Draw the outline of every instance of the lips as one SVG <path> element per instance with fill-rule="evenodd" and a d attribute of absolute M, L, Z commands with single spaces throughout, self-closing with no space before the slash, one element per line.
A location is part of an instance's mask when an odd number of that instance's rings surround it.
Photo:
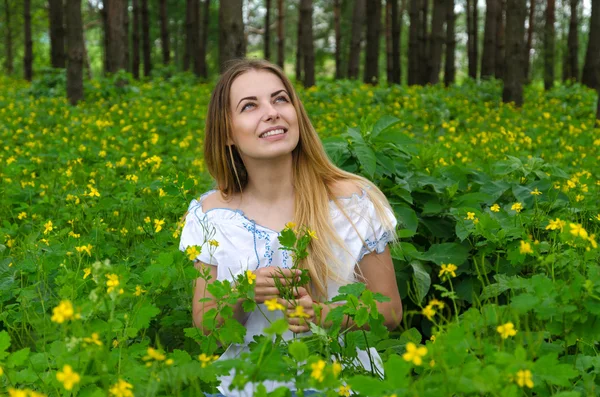
<path fill-rule="evenodd" d="M 281 127 L 282 126 L 278 126 L 267 129 L 259 135 L 259 138 L 265 138 L 270 136 L 279 135 L 283 134 L 287 132 L 287 128 Z"/>

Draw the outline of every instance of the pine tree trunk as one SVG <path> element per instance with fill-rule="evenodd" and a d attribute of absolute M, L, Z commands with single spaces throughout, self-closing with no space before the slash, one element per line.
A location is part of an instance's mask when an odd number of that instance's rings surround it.
<path fill-rule="evenodd" d="M 445 38 L 446 0 L 434 0 L 434 3 L 432 13 L 432 17 L 431 38 L 429 64 L 429 72 L 428 83 L 435 84 L 439 83 L 439 74 L 440 76 L 443 48 Z"/>
<path fill-rule="evenodd" d="M 110 7 L 110 0 L 102 0 L 103 9 L 100 12 L 102 20 L 103 30 L 103 48 L 104 52 L 103 67 L 105 77 L 109 72 L 109 60 L 108 62 L 109 56 L 109 33 L 108 10 Z"/>
<path fill-rule="evenodd" d="M 303 35 L 303 24 L 301 18 L 301 14 L 299 14 L 298 24 L 297 29 L 297 45 L 296 52 L 295 73 L 296 79 L 299 83 L 303 81 L 303 46 L 302 44 L 304 40 Z"/>
<path fill-rule="evenodd" d="M 24 0 L 23 6 L 24 14 L 24 56 L 23 60 L 24 70 L 24 77 L 26 81 L 31 81 L 33 76 L 33 44 L 32 40 L 31 17 L 31 0 Z"/>
<path fill-rule="evenodd" d="M 483 50 L 481 62 L 481 78 L 486 79 L 491 78 L 494 74 L 496 64 L 495 64 L 497 28 L 496 24 L 498 19 L 497 17 L 498 9 L 497 10 L 498 0 L 486 0 L 486 11 L 485 18 L 484 37 Z"/>
<path fill-rule="evenodd" d="M 410 0 L 409 13 L 410 22 L 409 31 L 408 67 L 408 85 L 414 85 L 419 84 L 420 80 L 419 73 L 419 53 L 420 49 L 419 44 L 419 4 L 419 0 Z"/>
<path fill-rule="evenodd" d="M 473 41 L 474 49 L 473 47 L 474 59 L 474 70 L 475 68 L 474 76 L 475 80 L 477 78 L 479 62 L 479 27 L 478 4 L 478 0 L 473 0 L 473 16 L 472 20 L 473 26 Z"/>
<path fill-rule="evenodd" d="M 244 32 L 244 28 L 242 12 L 243 0 L 221 0 L 219 3 L 219 59 L 220 71 L 223 72 L 226 68 L 228 61 L 238 58 L 244 58 L 246 51 L 246 46 Z"/>
<path fill-rule="evenodd" d="M 277 34 L 277 38 L 278 54 L 277 63 L 280 68 L 284 69 L 285 53 L 285 46 L 284 23 L 285 11 L 284 4 L 284 0 L 278 0 L 278 13 Z"/>
<path fill-rule="evenodd" d="M 421 0 L 421 6 L 419 18 L 419 84 L 424 85 L 427 83 L 429 76 L 429 48 L 428 17 L 429 11 L 428 13 L 429 0 Z"/>
<path fill-rule="evenodd" d="M 65 68 L 66 64 L 65 45 L 65 33 L 63 11 L 63 4 L 62 0 L 48 0 L 50 43 L 50 52 L 51 66 L 54 68 Z"/>
<path fill-rule="evenodd" d="M 381 0 L 368 0 L 366 8 L 366 50 L 364 74 L 363 79 L 364 83 L 376 85 L 379 81 L 379 56 L 380 42 L 381 20 Z"/>
<path fill-rule="evenodd" d="M 591 88 L 600 89 L 600 1 L 596 0 L 592 0 L 592 9 L 590 19 L 589 38 L 583 70 L 582 77 L 582 83 Z"/>
<path fill-rule="evenodd" d="M 357 79 L 359 75 L 359 69 L 361 46 L 364 19 L 366 7 L 366 0 L 355 0 L 352 19 L 351 37 L 348 67 L 348 79 Z"/>
<path fill-rule="evenodd" d="M 386 0 L 385 7 L 386 5 L 385 20 L 385 35 L 386 57 L 386 62 L 387 84 L 393 84 L 393 65 L 392 42 L 392 11 L 391 13 L 392 6 L 392 2 L 396 2 L 396 0 Z"/>
<path fill-rule="evenodd" d="M 208 33 L 210 14 L 210 0 L 204 0 L 203 4 L 204 8 L 202 12 L 200 35 L 199 35 L 197 56 L 198 72 L 199 76 L 205 79 L 208 77 L 208 70 L 206 62 L 206 58 L 208 39 Z"/>
<path fill-rule="evenodd" d="M 544 31 L 544 84 L 545 90 L 549 90 L 553 87 L 555 75 L 554 68 L 555 40 L 555 30 L 554 26 L 555 20 L 555 0 L 547 0 L 546 16 Z"/>
<path fill-rule="evenodd" d="M 195 46 L 194 45 L 193 58 L 193 69 L 194 73 L 197 77 L 201 77 L 201 61 L 200 57 L 201 37 L 201 0 L 194 0 L 194 20 L 193 33 L 194 37 L 193 41 Z"/>
<path fill-rule="evenodd" d="M 65 11 L 66 11 L 67 37 L 68 60 L 67 71 L 67 82 L 66 84 L 67 98 L 72 105 L 75 105 L 84 98 L 83 79 L 84 49 L 83 26 L 81 8 L 81 0 L 67 0 Z"/>
<path fill-rule="evenodd" d="M 123 0 L 110 0 L 109 6 L 107 10 L 107 15 L 108 29 L 107 36 L 108 40 L 107 57 L 107 73 L 115 73 L 119 70 L 126 69 L 124 42 L 125 44 L 124 36 L 126 35 L 124 22 L 124 10 L 125 4 Z"/>
<path fill-rule="evenodd" d="M 167 0 L 160 0 L 160 16 L 161 40 L 163 60 L 163 64 L 167 66 L 170 62 L 170 47 L 169 36 L 168 23 L 167 4 Z"/>
<path fill-rule="evenodd" d="M 5 16 L 5 70 L 8 75 L 11 75 L 13 72 L 13 48 L 12 37 L 11 20 L 10 5 L 8 0 L 4 0 Z"/>
<path fill-rule="evenodd" d="M 133 0 L 133 15 L 132 38 L 132 73 L 135 79 L 139 79 L 140 65 L 140 7 L 139 0 Z"/>
<path fill-rule="evenodd" d="M 144 76 L 149 77 L 152 71 L 151 54 L 150 24 L 150 19 L 148 7 L 148 0 L 141 0 L 142 31 L 142 48 L 144 67 Z"/>
<path fill-rule="evenodd" d="M 525 63 L 524 65 L 525 69 L 524 74 L 525 82 L 529 83 L 530 79 L 530 74 L 531 54 L 533 39 L 534 28 L 535 20 L 535 12 L 536 0 L 530 0 L 529 15 L 527 35 L 527 39 L 525 51 Z"/>
<path fill-rule="evenodd" d="M 300 5 L 300 9 L 302 28 L 302 36 L 303 40 L 302 44 L 303 66 L 303 83 L 305 87 L 310 87 L 315 85 L 315 61 L 313 35 L 313 0 L 301 0 Z"/>
<path fill-rule="evenodd" d="M 341 35 L 341 9 L 340 0 L 334 0 L 333 6 L 334 14 L 334 20 L 335 42 L 335 79 L 339 79 L 343 78 L 342 66 L 342 62 Z"/>
<path fill-rule="evenodd" d="M 467 21 L 467 37 L 468 59 L 468 74 L 473 79 L 477 79 L 478 53 L 478 0 L 467 0 L 467 7 L 466 11 Z"/>
<path fill-rule="evenodd" d="M 505 66 L 505 19 L 506 5 L 505 0 L 498 0 L 498 8 L 496 26 L 496 38 L 495 61 L 495 70 L 494 74 L 497 79 L 503 79 Z"/>
<path fill-rule="evenodd" d="M 194 41 L 195 11 L 195 4 L 196 0 L 186 0 L 186 14 L 185 27 L 186 35 L 183 68 L 184 71 L 190 70 L 190 65 L 193 64 L 193 57 L 195 45 Z"/>
<path fill-rule="evenodd" d="M 391 12 L 392 20 L 391 24 L 392 26 L 392 60 L 393 58 L 392 67 L 393 70 L 392 75 L 393 79 L 392 82 L 396 84 L 401 84 L 402 80 L 402 75 L 401 54 L 400 50 L 402 39 L 402 33 L 401 22 L 406 0 L 401 0 L 401 6 L 399 10 L 397 0 L 392 2 L 392 8 Z"/>
<path fill-rule="evenodd" d="M 579 0 L 570 0 L 570 19 L 568 37 L 568 54 L 565 67 L 566 67 L 566 72 L 564 76 L 564 80 L 579 81 L 578 53 L 579 49 L 578 28 L 578 17 L 577 12 Z"/>
<path fill-rule="evenodd" d="M 506 58 L 510 60 L 506 62 L 503 95 L 503 102 L 514 102 L 517 107 L 522 106 L 523 100 L 523 88 L 524 78 L 523 69 L 525 51 L 524 40 L 525 31 L 524 24 L 526 11 L 525 2 L 522 0 L 507 0 L 506 25 Z"/>
<path fill-rule="evenodd" d="M 454 0 L 448 0 L 448 6 L 446 9 L 446 52 L 445 59 L 444 82 L 445 86 L 449 86 L 455 82 L 456 67 L 455 66 L 455 49 L 456 45 L 455 30 L 455 24 L 456 16 L 454 12 Z"/>
<path fill-rule="evenodd" d="M 124 32 L 123 39 L 123 46 L 125 53 L 124 52 L 125 63 L 125 67 L 128 72 L 131 72 L 130 54 L 129 43 L 130 43 L 129 38 L 129 14 L 128 5 L 129 1 L 125 0 L 125 3 L 123 9 Z"/>
<path fill-rule="evenodd" d="M 271 4 L 271 0 L 265 0 L 265 6 L 266 10 L 265 15 L 264 38 L 264 59 L 269 60 L 271 56 L 270 52 L 270 20 Z"/>

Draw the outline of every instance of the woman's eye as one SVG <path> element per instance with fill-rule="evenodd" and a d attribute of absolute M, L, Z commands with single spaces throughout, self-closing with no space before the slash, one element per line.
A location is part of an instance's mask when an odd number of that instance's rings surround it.
<path fill-rule="evenodd" d="M 242 112 L 245 111 L 248 107 L 253 106 L 255 105 L 252 103 L 246 103 L 242 108 L 241 110 Z"/>
<path fill-rule="evenodd" d="M 276 98 L 276 102 L 280 101 L 287 102 L 288 102 L 287 98 L 284 96 L 280 96 Z"/>

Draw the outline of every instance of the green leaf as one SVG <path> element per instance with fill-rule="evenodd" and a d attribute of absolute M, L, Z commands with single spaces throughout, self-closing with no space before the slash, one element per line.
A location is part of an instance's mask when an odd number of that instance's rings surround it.
<path fill-rule="evenodd" d="M 8 358 L 6 362 L 7 367 L 12 368 L 22 365 L 29 356 L 30 350 L 30 348 L 24 348 L 22 349 L 17 351 L 11 354 Z"/>
<path fill-rule="evenodd" d="M 281 335 L 286 331 L 287 331 L 289 327 L 287 321 L 284 319 L 279 319 L 275 321 L 269 326 L 263 330 L 268 334 L 274 334 Z"/>
<path fill-rule="evenodd" d="M 291 229 L 285 229 L 280 232 L 280 234 L 278 237 L 278 241 L 279 241 L 281 245 L 281 249 L 289 249 L 293 248 L 296 244 L 296 240 L 297 240 L 295 232 Z"/>
<path fill-rule="evenodd" d="M 359 297 L 363 292 L 367 286 L 363 283 L 351 283 L 353 284 L 348 284 L 340 287 L 339 290 L 339 295 L 344 294 L 351 295 L 355 297 Z"/>
<path fill-rule="evenodd" d="M 551 384 L 566 387 L 572 386 L 572 383 L 568 380 L 579 375 L 578 371 L 570 364 L 559 364 L 556 353 L 550 353 L 538 359 L 534 364 L 532 371 L 533 374 Z"/>
<path fill-rule="evenodd" d="M 398 221 L 404 228 L 414 232 L 412 233 L 416 232 L 418 225 L 418 219 L 416 213 L 412 208 L 406 207 L 394 207 L 394 211 Z"/>
<path fill-rule="evenodd" d="M 420 332 L 415 328 L 410 328 L 402 333 L 399 338 L 400 343 L 405 344 L 409 342 L 411 342 L 418 345 L 420 344 L 422 340 L 422 336 Z"/>
<path fill-rule="evenodd" d="M 376 158 L 375 154 L 371 148 L 364 143 L 354 142 L 353 149 L 366 176 L 372 179 L 375 173 L 376 167 Z"/>
<path fill-rule="evenodd" d="M 527 312 L 533 309 L 540 304 L 541 300 L 537 296 L 527 293 L 515 296 L 511 299 L 511 308 L 522 314 Z"/>
<path fill-rule="evenodd" d="M 429 250 L 421 255 L 421 259 L 433 262 L 441 266 L 441 264 L 454 264 L 458 267 L 467 260 L 469 252 L 468 248 L 458 243 L 442 243 L 440 244 L 434 244 L 430 246 Z"/>
<path fill-rule="evenodd" d="M 1 331 L 0 334 L 0 359 L 4 359 L 8 354 L 6 351 L 10 346 L 10 342 L 11 342 L 9 334 L 5 331 Z"/>
<path fill-rule="evenodd" d="M 366 396 L 380 396 L 387 392 L 389 388 L 386 382 L 382 382 L 381 380 L 372 377 L 361 375 L 357 375 L 347 380 L 347 384 L 350 386 L 353 391 L 358 392 Z"/>
<path fill-rule="evenodd" d="M 361 327 L 367 322 L 369 315 L 368 311 L 366 307 L 360 307 L 357 312 L 354 320 L 357 326 Z"/>
<path fill-rule="evenodd" d="M 290 354 L 296 361 L 300 362 L 304 361 L 308 358 L 309 354 L 309 350 L 307 346 L 304 342 L 300 341 L 295 341 L 289 344 L 288 350 Z"/>
<path fill-rule="evenodd" d="M 132 322 L 132 327 L 138 329 L 147 328 L 149 325 L 151 319 L 160 313 L 160 310 L 155 306 L 150 303 L 145 303 L 139 310 L 135 315 Z"/>
<path fill-rule="evenodd" d="M 416 296 L 418 300 L 415 304 L 420 305 L 423 300 L 428 293 L 431 285 L 431 280 L 429 272 L 425 268 L 421 262 L 417 261 L 411 261 L 410 264 L 413 270 L 413 280 L 416 291 Z"/>
<path fill-rule="evenodd" d="M 371 139 L 376 139 L 380 133 L 401 121 L 397 118 L 389 115 L 385 115 L 378 120 L 375 124 L 370 134 Z"/>
<path fill-rule="evenodd" d="M 394 354 L 389 357 L 388 361 L 384 364 L 384 368 L 386 376 L 386 379 L 394 389 L 406 388 L 410 385 L 407 376 L 410 372 L 411 368 L 411 364 L 406 361 L 399 356 Z"/>

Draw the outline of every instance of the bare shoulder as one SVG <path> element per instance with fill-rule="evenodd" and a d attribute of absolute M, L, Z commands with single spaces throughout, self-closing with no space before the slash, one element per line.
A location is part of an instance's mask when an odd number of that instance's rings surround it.
<path fill-rule="evenodd" d="M 330 185 L 331 193 L 332 191 L 333 196 L 338 197 L 348 197 L 354 194 L 361 194 L 362 190 L 360 186 L 355 181 L 349 180 L 341 180 L 335 182 Z"/>
<path fill-rule="evenodd" d="M 235 198 L 229 200 L 225 200 L 225 199 L 219 190 L 215 190 L 215 191 L 211 193 L 204 198 L 202 202 L 202 211 L 205 212 L 217 208 L 233 208 L 235 202 Z"/>

